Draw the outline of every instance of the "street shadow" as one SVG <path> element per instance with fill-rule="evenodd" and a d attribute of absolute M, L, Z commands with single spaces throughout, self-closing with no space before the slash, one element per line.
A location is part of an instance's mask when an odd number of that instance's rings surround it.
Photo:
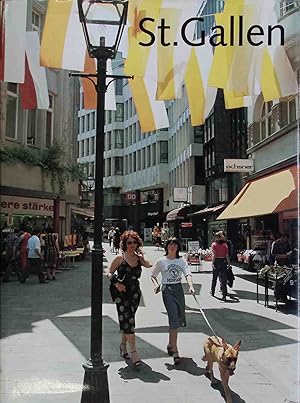
<path fill-rule="evenodd" d="M 202 284 L 194 284 L 195 293 L 196 295 L 200 295 L 201 289 L 202 288 Z M 183 287 L 184 295 L 190 295 L 189 291 L 189 287 L 187 283 L 183 283 L 182 285 Z"/>
<path fill-rule="evenodd" d="M 240 301 L 238 297 L 234 294 L 228 294 L 229 300 L 227 297 L 225 301 L 222 300 L 222 297 L 214 296 L 214 298 L 224 303 L 239 303 Z"/>
<path fill-rule="evenodd" d="M 257 295 L 256 292 L 254 292 L 243 290 L 236 289 L 233 291 L 235 291 L 240 299 L 251 300 L 255 300 L 257 299 Z M 259 296 L 259 300 L 261 300 L 265 298 L 264 294 L 259 293 L 258 296 Z"/>
<path fill-rule="evenodd" d="M 40 284 L 36 275 L 31 275 L 23 285 L 17 281 L 13 281 L 6 283 L 1 283 L 0 287 L 1 289 L 0 297 L 1 301 L 1 320 L 0 339 L 21 333 L 31 333 L 34 327 L 33 323 L 48 319 L 54 322 L 58 316 L 72 312 L 90 308 L 91 302 L 91 260 L 88 259 L 79 263 L 75 269 L 60 272 L 56 274 L 56 281 L 51 281 L 46 284 Z M 114 304 L 110 296 L 109 287 L 110 283 L 108 278 L 104 274 L 103 279 L 103 304 Z M 141 297 L 140 306 L 144 308 L 145 304 L 143 297 Z M 83 318 L 84 323 L 88 322 Z"/>
<path fill-rule="evenodd" d="M 226 402 L 226 400 L 224 390 L 222 383 L 220 380 L 217 380 L 215 384 L 211 384 L 211 387 L 216 390 L 218 390 L 221 395 Z M 245 403 L 247 402 L 243 399 L 235 392 L 231 389 L 230 389 L 231 391 L 232 403 Z M 210 381 L 208 374 L 207 377 L 209 380 Z"/>
<path fill-rule="evenodd" d="M 142 365 L 138 367 L 134 367 L 131 363 L 126 367 L 120 368 L 118 371 L 119 376 L 126 381 L 136 379 L 138 379 L 146 383 L 158 383 L 161 381 L 170 381 L 171 379 L 167 376 L 159 372 L 155 371 L 147 364 L 143 362 L 142 361 Z"/>
<path fill-rule="evenodd" d="M 51 320 L 54 324 L 70 341 L 84 357 L 88 358 L 90 353 L 90 346 L 88 342 L 90 335 L 90 328 L 91 324 L 90 317 L 58 317 Z M 121 335 L 119 328 L 119 324 L 107 316 L 103 316 L 102 324 L 103 328 L 103 342 L 102 351 L 104 359 L 109 362 L 116 362 L 124 360 L 120 357 L 119 350 Z M 136 342 L 139 354 L 142 359 L 162 358 L 166 356 L 165 352 L 157 348 L 151 344 L 136 336 Z"/>
<path fill-rule="evenodd" d="M 198 367 L 195 361 L 191 358 L 181 357 L 179 364 L 174 365 L 167 363 L 165 365 L 169 372 L 173 370 L 182 371 L 194 376 L 200 376 L 205 375 L 206 371 L 205 372 L 205 368 Z"/>
<path fill-rule="evenodd" d="M 281 322 L 253 313 L 230 309 L 226 307 L 225 302 L 222 309 L 204 309 L 205 314 L 216 334 L 225 338 L 228 343 L 233 343 L 240 339 L 242 340 L 242 351 L 253 351 L 272 347 L 288 345 L 298 343 L 294 339 L 274 333 L 273 331 L 280 330 L 297 329 Z M 189 312 L 186 312 L 187 327 L 179 329 L 181 333 L 198 333 L 203 335 L 212 334 L 198 308 L 187 307 Z M 153 327 L 137 329 L 135 333 L 168 333 L 168 326 L 159 326 Z"/>

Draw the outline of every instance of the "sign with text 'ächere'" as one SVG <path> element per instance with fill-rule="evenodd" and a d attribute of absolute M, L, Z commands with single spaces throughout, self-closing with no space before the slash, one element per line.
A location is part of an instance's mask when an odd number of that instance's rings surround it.
<path fill-rule="evenodd" d="M 224 159 L 224 172 L 253 172 L 254 170 L 254 160 L 252 159 Z"/>

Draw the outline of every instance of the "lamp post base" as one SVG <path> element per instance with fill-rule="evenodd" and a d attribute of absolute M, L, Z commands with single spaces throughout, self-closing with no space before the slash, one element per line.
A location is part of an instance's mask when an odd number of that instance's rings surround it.
<path fill-rule="evenodd" d="M 107 374 L 107 370 L 109 366 L 107 363 L 102 362 L 94 364 L 92 361 L 88 361 L 83 367 L 85 371 L 84 377 L 82 394 L 81 399 L 81 403 L 110 403 L 109 395 L 108 380 Z"/>

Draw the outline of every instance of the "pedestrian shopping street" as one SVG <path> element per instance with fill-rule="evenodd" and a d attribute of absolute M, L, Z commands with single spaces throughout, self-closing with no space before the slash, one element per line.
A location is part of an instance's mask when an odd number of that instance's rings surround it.
<path fill-rule="evenodd" d="M 57 280 L 46 284 L 39 284 L 33 275 L 24 285 L 14 279 L 8 283 L 1 283 L 2 320 L 1 325 L 1 384 L 0 401 L 4 403 L 80 403 L 84 371 L 82 365 L 89 356 L 90 336 L 90 281 L 91 263 L 90 258 L 78 263 L 75 269 L 58 273 Z M 109 363 L 108 376 L 111 403 L 140 401 L 144 403 L 165 402 L 192 403 L 200 402 L 211 403 L 225 402 L 221 382 L 213 388 L 204 373 L 205 364 L 202 360 L 202 345 L 206 337 L 211 334 L 192 296 L 186 293 L 187 326 L 179 335 L 179 350 L 183 362 L 175 367 L 172 358 L 166 354 L 168 327 L 167 317 L 160 294 L 154 295 L 150 276 L 151 270 L 144 269 L 141 280 L 142 298 L 136 319 L 137 348 L 144 364 L 139 368 L 128 365 L 119 357 L 119 335 L 116 309 L 110 298 L 107 277 L 104 278 L 103 315 L 103 358 Z M 288 310 L 282 305 L 279 310 L 263 307 L 263 287 L 259 288 L 261 302 L 257 305 L 255 275 L 234 266 L 235 280 L 233 289 L 228 292 L 236 297 L 224 302 L 209 295 L 211 276 L 210 265 L 207 261 L 200 273 L 193 274 L 197 297 L 215 332 L 232 344 L 241 339 L 242 343 L 236 371 L 229 384 L 233 393 L 233 403 L 271 403 L 298 402 L 299 379 L 298 374 L 298 320 L 295 306 Z M 162 256 L 163 251 L 151 246 L 143 248 L 151 262 Z M 105 243 L 106 256 L 110 262 L 113 257 Z M 219 379 L 219 371 L 215 367 L 215 376 Z"/>

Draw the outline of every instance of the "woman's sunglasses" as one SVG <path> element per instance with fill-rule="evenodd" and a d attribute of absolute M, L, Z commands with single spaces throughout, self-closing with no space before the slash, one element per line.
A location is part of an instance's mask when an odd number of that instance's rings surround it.
<path fill-rule="evenodd" d="M 127 245 L 132 245 L 137 244 L 137 241 L 129 241 L 128 240 Z"/>

